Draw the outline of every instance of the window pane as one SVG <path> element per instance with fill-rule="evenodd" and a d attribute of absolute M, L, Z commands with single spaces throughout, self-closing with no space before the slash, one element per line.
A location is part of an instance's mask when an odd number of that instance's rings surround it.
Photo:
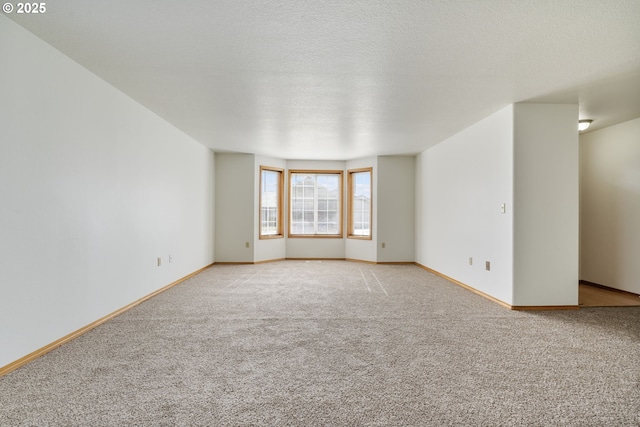
<path fill-rule="evenodd" d="M 261 173 L 260 177 L 261 181 L 260 208 L 260 236 L 278 235 L 282 234 L 281 225 L 281 208 L 280 204 L 282 199 L 282 190 L 281 186 L 282 178 L 282 171 L 265 168 L 261 168 Z"/>
<path fill-rule="evenodd" d="M 312 211 L 305 211 L 304 214 L 304 220 L 305 222 L 313 224 L 314 222 L 314 212 Z"/>
<path fill-rule="evenodd" d="M 349 235 L 371 237 L 371 170 L 364 171 L 349 172 L 350 197 L 349 202 L 351 206 L 350 211 L 351 212 Z"/>
<path fill-rule="evenodd" d="M 342 177 L 341 173 L 305 173 L 291 172 L 290 176 L 291 188 L 291 234 L 306 234 L 310 235 L 325 234 L 336 234 L 340 233 L 339 215 Z M 332 212 L 335 224 L 328 225 L 330 212 Z M 296 224 L 302 223 L 302 230 Z"/>

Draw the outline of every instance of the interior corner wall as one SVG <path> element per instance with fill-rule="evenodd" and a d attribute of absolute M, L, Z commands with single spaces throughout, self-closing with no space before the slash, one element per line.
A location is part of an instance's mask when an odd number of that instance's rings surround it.
<path fill-rule="evenodd" d="M 512 303 L 513 264 L 513 106 L 508 106 L 417 156 L 415 168 L 415 198 L 416 208 L 415 229 L 417 237 L 415 248 L 416 262 L 461 282 L 508 304 Z M 501 213 L 501 204 L 506 205 L 506 213 Z M 491 264 L 488 272 L 485 267 L 487 260 Z"/>
<path fill-rule="evenodd" d="M 215 236 L 216 262 L 252 263 L 255 261 L 254 254 L 254 244 L 257 225 L 255 213 L 257 209 L 255 202 L 255 176 L 257 172 L 255 166 L 255 154 L 217 153 L 215 159 L 216 184 L 215 189 L 216 202 L 215 207 Z"/>
<path fill-rule="evenodd" d="M 514 104 L 514 200 L 515 206 L 514 227 L 514 306 L 578 305 L 578 191 L 578 165 L 579 161 L 577 124 L 578 118 L 578 105 L 536 104 Z"/>
<path fill-rule="evenodd" d="M 426 243 L 428 238 L 426 233 L 428 220 L 427 213 L 427 207 L 426 203 L 427 199 L 426 164 L 426 151 L 415 155 L 414 178 L 414 193 L 415 214 L 414 223 L 415 235 L 414 248 L 415 262 L 426 266 L 428 255 L 426 251 L 427 247 Z"/>
<path fill-rule="evenodd" d="M 0 173 L 0 367 L 5 366 L 213 262 L 214 258 L 214 154 L 209 150 L 13 22 L 0 15 L 0 82 Z"/>
<path fill-rule="evenodd" d="M 346 237 L 347 233 L 348 218 L 346 215 L 346 205 L 348 194 L 347 184 L 348 180 L 346 175 L 348 170 L 372 167 L 372 172 L 371 193 L 372 199 L 372 222 L 371 226 L 372 236 L 372 240 L 347 238 L 344 240 L 345 250 L 345 258 L 355 260 L 375 262 L 377 257 L 376 244 L 378 237 L 378 230 L 380 222 L 378 217 L 379 205 L 378 201 L 379 195 L 377 187 L 379 173 L 378 158 L 372 157 L 346 161 L 344 182 L 345 198 L 345 218 L 344 222 L 345 228 L 344 232 Z"/>
<path fill-rule="evenodd" d="M 377 162 L 377 197 L 374 202 L 377 207 L 377 235 L 377 252 L 377 262 L 415 262 L 415 165 L 416 161 L 415 156 L 380 156 Z M 381 247 L 384 242 L 385 248 Z"/>
<path fill-rule="evenodd" d="M 259 208 L 260 204 L 260 195 L 261 191 L 260 184 L 260 167 L 265 166 L 283 169 L 284 178 L 283 199 L 283 231 L 286 236 L 287 218 L 286 214 L 288 205 L 287 192 L 288 179 L 286 171 L 286 161 L 282 159 L 260 156 L 256 155 L 254 169 L 256 171 L 255 176 L 254 189 L 254 204 L 256 207 L 254 214 L 255 233 L 253 238 L 254 244 L 254 258 L 255 262 L 284 259 L 286 256 L 286 245 L 285 238 L 278 238 L 260 239 L 260 212 Z"/>
<path fill-rule="evenodd" d="M 640 118 L 580 135 L 580 279 L 618 289 L 640 294 L 640 222 Z"/>

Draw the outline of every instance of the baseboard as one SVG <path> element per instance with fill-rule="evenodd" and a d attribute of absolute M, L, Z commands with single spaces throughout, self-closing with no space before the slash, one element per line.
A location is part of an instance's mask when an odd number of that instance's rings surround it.
<path fill-rule="evenodd" d="M 212 265 L 251 265 L 256 264 L 252 261 L 249 261 L 245 262 L 216 262 Z"/>
<path fill-rule="evenodd" d="M 345 258 L 346 261 L 363 263 L 377 265 L 415 265 L 416 263 L 412 261 L 402 262 L 382 262 L 365 260 L 349 258 Z"/>
<path fill-rule="evenodd" d="M 511 305 L 505 302 L 472 287 L 466 284 L 416 262 L 415 265 L 416 265 L 448 281 L 464 288 L 491 301 L 511 310 L 528 311 L 537 311 L 560 310 L 575 310 L 579 309 L 579 305 L 535 306 L 519 306 Z"/>
<path fill-rule="evenodd" d="M 273 259 L 257 261 L 253 264 L 262 264 L 275 262 L 284 261 L 287 259 L 283 258 L 279 258 L 277 259 Z"/>
<path fill-rule="evenodd" d="M 345 261 L 361 263 L 370 264 L 374 265 L 377 264 L 375 261 L 364 260 L 349 258 L 345 258 Z"/>
<path fill-rule="evenodd" d="M 577 310 L 581 308 L 577 305 L 552 305 L 550 306 L 510 306 L 510 310 L 531 311 L 541 311 L 562 310 Z"/>
<path fill-rule="evenodd" d="M 375 264 L 384 265 L 416 265 L 416 263 L 412 261 L 390 262 L 380 262 L 374 261 L 349 258 L 292 258 L 288 257 L 286 258 L 280 258 L 264 260 L 252 262 L 215 262 L 215 265 L 253 265 L 290 260 L 297 261 L 342 261 L 357 262 L 370 264 L 377 265 Z"/>
<path fill-rule="evenodd" d="M 404 262 L 378 262 L 375 264 L 384 265 L 415 265 L 418 263 L 411 261 L 406 261 Z"/>
<path fill-rule="evenodd" d="M 190 278 L 211 267 L 214 264 L 210 264 L 171 283 L 131 303 L 61 338 L 21 358 L 11 363 L 0 368 L 0 377 L 1 377 L 21 367 L 66 343 L 67 343 L 125 312 L 182 282 Z"/>

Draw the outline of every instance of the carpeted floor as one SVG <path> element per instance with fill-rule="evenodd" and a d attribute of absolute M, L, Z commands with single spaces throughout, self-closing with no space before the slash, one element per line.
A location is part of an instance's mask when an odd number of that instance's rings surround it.
<path fill-rule="evenodd" d="M 215 266 L 20 369 L 0 378 L 0 426 L 275 426 L 636 426 L 640 425 L 640 307 L 547 312 L 513 312 L 499 306 L 414 266 L 391 266 L 335 261 L 285 261 L 263 265 Z"/>

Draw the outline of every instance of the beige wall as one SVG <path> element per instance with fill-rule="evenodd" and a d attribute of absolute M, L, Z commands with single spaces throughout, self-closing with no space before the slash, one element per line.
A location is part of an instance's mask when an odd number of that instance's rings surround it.
<path fill-rule="evenodd" d="M 581 224 L 580 261 L 580 279 L 640 294 L 640 118 L 624 123 L 580 135 L 580 218 Z"/>
<path fill-rule="evenodd" d="M 345 258 L 376 262 L 414 262 L 414 252 L 415 208 L 414 204 L 415 156 L 394 156 L 374 157 L 344 161 L 323 161 L 289 160 L 245 154 L 217 153 L 216 158 L 216 233 L 215 238 L 216 262 L 256 262 L 286 258 Z M 343 235 L 346 236 L 347 213 L 346 206 L 346 174 L 348 169 L 373 167 L 372 193 L 373 199 L 373 239 L 367 240 L 340 238 L 288 238 L 288 169 L 339 170 L 344 171 L 343 218 Z M 285 169 L 284 208 L 284 223 L 285 238 L 260 240 L 258 235 L 259 169 L 261 165 Z M 381 248 L 379 234 L 385 238 L 385 249 Z M 377 176 L 384 176 L 384 182 L 380 182 Z M 251 247 L 246 248 L 247 241 Z"/>
<path fill-rule="evenodd" d="M 578 242 L 579 236 L 578 207 L 578 109 L 578 105 L 530 104 L 514 104 L 514 305 L 578 305 Z"/>
<path fill-rule="evenodd" d="M 256 216 L 255 193 L 258 187 L 255 183 L 255 175 L 259 173 L 255 166 L 255 156 L 250 154 L 217 153 L 215 161 L 215 171 L 216 175 L 215 196 L 216 203 L 215 212 L 215 236 L 216 262 L 254 262 L 255 229 L 257 228 Z"/>
<path fill-rule="evenodd" d="M 377 191 L 378 196 L 377 209 L 377 248 L 376 253 L 378 262 L 400 262 L 415 261 L 415 156 L 380 156 L 378 160 Z M 382 249 L 382 243 L 386 245 Z"/>

